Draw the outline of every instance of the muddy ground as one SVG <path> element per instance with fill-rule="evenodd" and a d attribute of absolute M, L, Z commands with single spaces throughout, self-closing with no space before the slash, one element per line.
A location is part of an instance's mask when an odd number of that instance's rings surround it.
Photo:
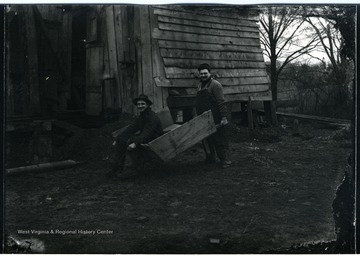
<path fill-rule="evenodd" d="M 253 132 L 242 126 L 231 124 L 227 128 L 234 165 L 227 169 L 221 169 L 219 164 L 206 164 L 200 143 L 167 163 L 147 165 L 146 173 L 135 179 L 126 181 L 106 179 L 105 174 L 111 167 L 113 151 L 110 133 L 124 123 L 117 122 L 100 128 L 86 129 L 68 137 L 54 137 L 55 155 L 54 160 L 69 159 L 84 161 L 84 164 L 71 169 L 6 178 L 6 233 L 20 239 L 36 238 L 45 244 L 45 253 L 250 253 L 282 252 L 286 248 L 323 243 L 331 244 L 336 238 L 332 206 L 336 191 L 345 173 L 350 168 L 347 159 L 352 150 L 351 135 L 348 131 L 320 125 L 302 124 L 295 130 L 291 125 L 282 125 L 278 128 L 257 128 Z M 322 246 L 320 253 L 330 253 L 335 252 L 328 246 Z M 9 163 L 16 157 L 8 155 Z M 95 231 L 85 235 L 82 231 Z M 30 234 L 21 234 L 20 229 Z"/>

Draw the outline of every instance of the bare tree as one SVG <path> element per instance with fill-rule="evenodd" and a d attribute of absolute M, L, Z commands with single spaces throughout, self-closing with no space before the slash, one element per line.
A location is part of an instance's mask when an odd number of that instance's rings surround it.
<path fill-rule="evenodd" d="M 322 6 L 312 9 L 311 12 L 307 12 L 306 21 L 311 26 L 319 40 L 321 47 L 327 58 L 331 63 L 328 68 L 330 78 L 328 85 L 333 91 L 332 98 L 334 113 L 342 112 L 344 108 L 347 109 L 352 105 L 352 96 L 354 76 L 355 32 L 355 14 L 353 11 L 354 7 L 350 8 L 343 6 Z"/>
<path fill-rule="evenodd" d="M 341 51 L 344 47 L 344 41 L 339 29 L 336 28 L 336 21 L 329 18 L 329 14 L 325 15 L 328 11 L 325 6 L 321 8 L 316 9 L 310 14 L 307 15 L 306 22 L 310 24 L 319 40 L 322 47 L 322 50 L 326 55 L 331 64 L 334 78 L 337 83 L 341 84 L 345 83 L 346 79 L 347 60 L 340 55 Z"/>
<path fill-rule="evenodd" d="M 270 71 L 271 87 L 273 96 L 273 100 L 277 101 L 277 86 L 279 75 L 286 65 L 303 55 L 308 54 L 317 47 L 318 42 L 316 37 L 313 33 L 309 33 L 309 27 L 302 16 L 304 11 L 301 6 L 297 7 L 291 6 L 270 6 L 262 9 L 259 20 L 260 24 L 260 41 L 264 48 L 265 54 L 270 60 Z"/>

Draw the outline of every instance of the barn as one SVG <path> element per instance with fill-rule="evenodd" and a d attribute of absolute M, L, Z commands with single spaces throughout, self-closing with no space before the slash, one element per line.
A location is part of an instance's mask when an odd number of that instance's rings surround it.
<path fill-rule="evenodd" d="M 72 112 L 78 112 L 90 116 L 99 116 L 104 117 L 115 116 L 125 112 L 136 114 L 136 110 L 132 104 L 131 99 L 141 93 L 147 94 L 154 102 L 153 110 L 158 111 L 169 105 L 175 120 L 181 123 L 192 118 L 197 81 L 197 65 L 206 62 L 212 66 L 212 73 L 223 85 L 228 108 L 234 112 L 241 110 L 241 103 L 256 102 L 270 102 L 272 98 L 259 38 L 257 9 L 247 6 L 197 5 L 63 5 L 9 5 L 7 9 L 7 63 L 8 67 L 7 80 L 7 116 L 54 116 Z"/>

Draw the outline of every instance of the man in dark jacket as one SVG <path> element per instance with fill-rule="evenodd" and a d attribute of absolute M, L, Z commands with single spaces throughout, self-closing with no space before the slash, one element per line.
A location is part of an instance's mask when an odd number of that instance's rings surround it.
<path fill-rule="evenodd" d="M 147 96 L 143 94 L 133 100 L 133 102 L 137 107 L 140 114 L 132 124 L 130 125 L 117 137 L 116 142 L 117 150 L 118 154 L 112 171 L 107 175 L 111 177 L 117 176 L 118 172 L 124 169 L 125 159 L 128 155 L 131 161 L 131 166 L 126 166 L 125 172 L 121 174 L 120 177 L 126 179 L 135 176 L 142 169 L 146 157 L 143 150 L 141 148 L 141 144 L 145 144 L 162 135 L 163 131 L 160 120 L 151 109 L 152 102 Z"/>
<path fill-rule="evenodd" d="M 205 143 L 208 144 L 211 154 L 207 156 L 206 161 L 210 163 L 216 162 L 215 151 L 220 160 L 222 168 L 228 168 L 232 163 L 229 157 L 229 144 L 225 134 L 225 129 L 224 125 L 228 124 L 227 115 L 227 111 L 224 98 L 223 89 L 221 83 L 211 77 L 211 69 L 208 63 L 204 63 L 199 66 L 198 70 L 200 74 L 200 82 L 198 86 L 198 90 L 196 98 L 196 110 L 198 115 L 199 115 L 208 110 L 212 110 L 213 117 L 214 117 L 215 124 L 219 125 L 217 132 L 207 138 Z"/>

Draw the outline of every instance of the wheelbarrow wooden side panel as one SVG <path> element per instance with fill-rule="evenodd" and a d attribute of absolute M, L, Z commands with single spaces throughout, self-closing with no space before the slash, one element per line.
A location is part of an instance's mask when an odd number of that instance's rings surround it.
<path fill-rule="evenodd" d="M 210 135 L 216 132 L 216 127 L 211 110 L 209 110 L 198 116 L 186 123 L 165 134 L 150 142 L 143 147 L 150 155 L 155 156 L 163 161 L 169 160 L 177 155 L 182 152 L 186 150 Z"/>

